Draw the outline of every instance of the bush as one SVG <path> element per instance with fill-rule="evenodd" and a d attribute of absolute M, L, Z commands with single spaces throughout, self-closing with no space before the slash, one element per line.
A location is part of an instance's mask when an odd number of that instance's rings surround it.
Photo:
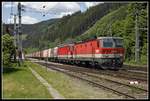
<path fill-rule="evenodd" d="M 15 47 L 13 43 L 13 37 L 12 37 L 8 34 L 4 34 L 2 37 L 2 46 L 3 44 L 2 48 L 3 60 L 3 66 L 5 67 L 9 67 L 11 64 L 11 58 L 14 53 Z"/>

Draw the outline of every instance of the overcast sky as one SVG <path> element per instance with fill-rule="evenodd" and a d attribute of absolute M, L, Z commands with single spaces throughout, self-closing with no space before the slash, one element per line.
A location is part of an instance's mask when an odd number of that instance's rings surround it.
<path fill-rule="evenodd" d="M 25 24 L 33 24 L 42 21 L 54 18 L 62 18 L 60 17 L 64 16 L 68 14 L 71 14 L 77 11 L 85 12 L 88 8 L 104 2 L 21 2 L 22 6 L 23 5 L 25 6 L 23 7 L 25 11 L 22 11 L 22 23 Z M 14 17 L 14 16 L 10 14 L 12 12 L 13 14 L 17 14 L 17 8 L 18 2 L 2 2 L 2 22 L 5 23 L 13 23 Z M 18 19 L 17 22 L 18 24 Z M 43 16 L 44 15 L 46 16 Z"/>

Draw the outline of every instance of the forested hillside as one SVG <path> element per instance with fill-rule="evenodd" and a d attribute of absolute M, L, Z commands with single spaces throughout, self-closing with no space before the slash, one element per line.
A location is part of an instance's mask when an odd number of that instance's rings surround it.
<path fill-rule="evenodd" d="M 36 44 L 40 37 L 38 36 L 42 36 L 45 31 L 47 27 L 48 26 L 49 26 L 54 23 L 58 21 L 60 19 L 51 19 L 49 20 L 44 21 L 34 24 L 22 24 L 22 29 L 21 27 L 22 33 L 23 45 L 24 49 L 28 49 L 26 50 L 30 52 L 31 51 L 37 50 L 37 48 L 34 48 L 39 46 Z M 8 33 L 13 36 L 13 32 L 14 26 L 13 24 L 3 24 L 3 28 L 2 32 L 3 31 L 2 33 L 4 34 Z M 30 49 L 29 47 L 30 45 Z"/>
<path fill-rule="evenodd" d="M 110 12 L 119 8 L 120 6 L 125 5 L 127 4 L 125 3 L 103 3 L 105 4 L 100 4 L 96 6 L 90 8 L 85 12 L 82 13 L 81 11 L 75 12 L 74 14 L 65 16 L 62 18 L 58 19 L 54 19 L 46 21 L 41 22 L 36 24 L 28 25 L 22 25 L 22 32 L 25 36 L 24 40 L 23 41 L 23 47 L 29 51 L 29 52 L 32 51 L 40 50 L 49 47 L 53 47 L 59 44 L 66 42 L 74 41 L 74 38 L 77 36 L 82 34 L 96 23 L 96 21 L 97 21 Z M 11 30 L 12 30 L 11 33 L 13 33 L 13 27 L 12 25 L 8 25 Z M 4 28 L 5 30 L 5 27 Z M 25 35 L 26 34 L 28 35 Z"/>
<path fill-rule="evenodd" d="M 105 4 L 100 4 L 94 7 L 89 8 L 86 12 L 82 13 L 79 11 L 71 15 L 64 16 L 64 17 L 54 22 L 53 24 L 42 27 L 43 26 L 41 26 L 37 28 L 36 26 L 36 30 L 34 29 L 33 28 L 34 33 L 36 32 L 36 34 L 32 34 L 29 35 L 26 40 L 25 43 L 24 47 L 42 49 L 49 47 L 53 47 L 59 44 L 66 42 L 71 41 L 77 36 L 82 34 L 83 33 L 95 24 L 95 22 L 101 18 L 105 15 L 114 10 L 118 8 L 122 5 L 126 5 L 125 4 L 115 3 L 107 3 Z"/>
<path fill-rule="evenodd" d="M 138 11 L 138 26 L 139 30 L 138 31 L 140 35 L 140 49 L 141 59 L 143 63 L 146 63 L 147 61 L 147 54 L 148 54 L 147 50 L 148 42 L 147 43 L 148 38 L 148 34 L 146 28 L 148 28 L 148 22 L 147 7 L 146 3 L 139 3 L 137 4 L 134 3 L 123 6 L 116 10 L 106 15 L 101 19 L 94 24 L 94 26 L 93 26 L 83 34 L 77 37 L 76 36 L 76 40 L 85 40 L 95 36 L 99 37 L 102 36 L 115 36 L 122 37 L 124 40 L 124 46 L 126 50 L 126 52 L 125 57 L 126 61 L 134 60 L 135 58 L 135 13 L 137 9 Z M 146 29 L 141 29 L 144 28 Z"/>
<path fill-rule="evenodd" d="M 59 19 L 50 19 L 50 20 L 39 22 L 41 23 L 31 24 L 22 24 L 22 34 L 28 34 L 26 35 L 34 34 L 38 33 L 39 34 L 38 32 L 41 30 L 38 30 L 42 28 L 43 30 L 43 28 L 52 24 L 58 20 Z M 7 28 L 10 28 L 8 29 L 10 34 L 13 35 L 14 24 L 3 24 L 3 30 L 2 30 L 4 35 L 5 34 L 7 33 Z"/>

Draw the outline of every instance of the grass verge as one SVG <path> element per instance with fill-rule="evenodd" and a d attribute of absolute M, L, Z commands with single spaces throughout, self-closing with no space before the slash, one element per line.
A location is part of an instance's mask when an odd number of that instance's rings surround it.
<path fill-rule="evenodd" d="M 7 68 L 3 68 L 3 73 L 2 77 L 3 77 L 2 81 L 3 83 L 2 88 L 3 86 L 3 92 L 2 96 L 4 99 L 9 98 L 52 98 L 48 91 L 47 90 L 35 77 L 31 72 L 28 67 L 28 66 L 32 66 L 33 65 L 29 65 L 26 61 L 23 66 L 19 67 L 18 68 L 16 64 L 13 64 L 13 67 Z"/>

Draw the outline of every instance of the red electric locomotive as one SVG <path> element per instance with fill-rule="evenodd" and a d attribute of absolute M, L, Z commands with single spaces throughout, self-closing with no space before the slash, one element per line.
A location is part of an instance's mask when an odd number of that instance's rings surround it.
<path fill-rule="evenodd" d="M 49 49 L 33 53 L 32 52 L 32 57 L 44 58 L 48 56 L 49 60 L 57 62 L 65 62 L 75 64 L 89 64 L 100 67 L 104 69 L 113 69 L 118 70 L 123 65 L 124 53 L 125 51 L 123 47 L 123 39 L 119 37 L 98 37 L 97 39 L 87 40 L 89 41 L 79 42 L 77 43 L 60 45 L 56 47 Z"/>
<path fill-rule="evenodd" d="M 87 64 L 91 64 L 97 66 L 98 66 L 104 69 L 116 69 L 116 70 L 120 68 L 123 64 L 124 53 L 123 42 L 122 38 L 118 37 L 99 37 L 99 38 L 91 40 L 85 42 L 81 42 L 73 44 L 69 44 L 59 47 L 58 48 L 58 60 L 63 61 L 71 62 L 76 63 L 83 63 L 83 62 Z"/>

